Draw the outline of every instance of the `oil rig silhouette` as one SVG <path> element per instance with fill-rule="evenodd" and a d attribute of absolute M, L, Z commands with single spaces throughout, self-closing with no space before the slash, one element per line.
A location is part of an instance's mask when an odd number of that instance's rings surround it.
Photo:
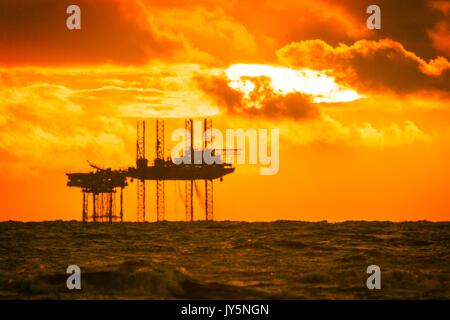
<path fill-rule="evenodd" d="M 145 155 L 145 120 L 138 120 L 137 125 L 136 158 L 136 166 L 125 169 L 119 169 L 103 168 L 88 161 L 89 165 L 96 170 L 95 172 L 81 173 L 66 173 L 68 179 L 67 186 L 81 188 L 83 197 L 82 210 L 82 222 L 113 222 L 118 221 L 123 222 L 123 190 L 128 184 L 128 180 L 137 180 L 137 222 L 146 222 L 146 209 L 145 204 L 146 194 L 145 190 L 146 180 L 156 180 L 156 221 L 165 221 L 165 180 L 180 180 L 185 181 L 185 221 L 194 221 L 194 205 L 193 200 L 194 184 L 195 180 L 204 180 L 205 190 L 204 204 L 205 212 L 205 220 L 213 221 L 213 180 L 218 179 L 222 180 L 224 176 L 235 171 L 231 164 L 223 163 L 206 164 L 201 156 L 201 162 L 194 161 L 194 155 L 198 152 L 203 153 L 208 148 L 212 155 L 217 151 L 223 154 L 229 152 L 236 152 L 236 149 L 211 149 L 211 142 L 204 137 L 202 143 L 202 151 L 194 148 L 193 119 L 185 119 L 186 144 L 183 159 L 190 159 L 187 163 L 175 164 L 169 156 L 166 160 L 164 154 L 164 120 L 156 120 L 156 157 L 151 166 Z M 212 128 L 212 119 L 203 119 L 203 126 L 204 133 Z M 120 212 L 116 212 L 116 193 L 120 191 Z"/>

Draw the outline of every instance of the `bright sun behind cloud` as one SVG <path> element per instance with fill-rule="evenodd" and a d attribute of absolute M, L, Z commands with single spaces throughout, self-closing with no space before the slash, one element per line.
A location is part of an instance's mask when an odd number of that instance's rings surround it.
<path fill-rule="evenodd" d="M 334 78 L 322 72 L 309 69 L 300 69 L 296 70 L 285 67 L 257 64 L 234 64 L 229 67 L 226 72 L 229 82 L 230 87 L 241 92 L 247 97 L 253 92 L 256 86 L 253 79 L 264 77 L 270 79 L 270 85 L 275 94 L 285 95 L 296 92 L 305 94 L 311 96 L 314 103 L 325 103 L 348 102 L 362 98 L 355 90 L 337 84 Z"/>

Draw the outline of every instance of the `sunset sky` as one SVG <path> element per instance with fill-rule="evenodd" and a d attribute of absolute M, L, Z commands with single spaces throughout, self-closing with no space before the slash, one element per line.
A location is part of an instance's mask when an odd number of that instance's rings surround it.
<path fill-rule="evenodd" d="M 256 166 L 238 166 L 236 172 L 214 185 L 214 210 L 216 220 L 268 221 L 281 219 L 314 221 L 373 220 L 450 220 L 450 2 L 443 0 L 391 0 L 375 1 L 381 7 L 382 30 L 368 30 L 366 8 L 374 1 L 356 0 L 274 1 L 252 0 L 0 0 L 0 220 L 48 220 L 81 218 L 81 190 L 66 187 L 66 172 L 89 171 L 88 160 L 106 167 L 121 168 L 135 164 L 136 119 L 148 119 L 147 158 L 154 158 L 154 118 L 167 118 L 166 143 L 170 150 L 170 128 L 183 127 L 185 117 L 211 117 L 215 128 L 280 128 L 280 172 L 273 176 L 261 176 Z M 184 204 L 178 193 L 185 185 L 170 182 L 166 184 L 167 220 L 184 220 Z M 136 221 L 136 185 L 132 183 L 125 190 L 125 220 Z M 81 30 L 67 30 L 66 9 L 72 3 L 81 7 Z M 154 182 L 147 182 L 147 220 L 155 220 Z M 196 218 L 205 218 L 197 203 Z"/>

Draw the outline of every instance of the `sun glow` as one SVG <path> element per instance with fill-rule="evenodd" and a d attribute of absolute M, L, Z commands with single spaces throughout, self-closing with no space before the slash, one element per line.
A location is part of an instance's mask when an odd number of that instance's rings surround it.
<path fill-rule="evenodd" d="M 270 86 L 275 94 L 284 95 L 296 92 L 312 96 L 312 102 L 319 103 L 349 102 L 362 98 L 357 92 L 349 88 L 343 86 L 336 83 L 334 78 L 322 72 L 308 69 L 300 69 L 296 70 L 285 67 L 280 67 L 268 65 L 254 64 L 236 64 L 230 66 L 227 70 L 227 76 L 230 81 L 229 86 L 234 89 L 240 91 L 248 98 L 255 89 L 256 85 L 255 83 L 256 79 L 266 78 L 270 82 Z"/>

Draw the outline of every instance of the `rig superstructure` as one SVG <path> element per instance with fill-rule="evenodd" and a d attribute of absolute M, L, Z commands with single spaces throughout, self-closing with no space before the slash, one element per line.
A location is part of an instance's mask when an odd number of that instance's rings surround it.
<path fill-rule="evenodd" d="M 208 164 L 203 161 L 193 161 L 195 152 L 202 152 L 211 147 L 205 138 L 202 142 L 202 150 L 194 149 L 193 128 L 193 119 L 185 119 L 186 144 L 184 157 L 192 160 L 187 163 L 175 164 L 170 157 L 164 158 L 164 120 L 157 119 L 156 124 L 156 157 L 151 166 L 145 155 L 145 119 L 137 122 L 136 161 L 135 166 L 116 170 L 109 168 L 102 168 L 89 162 L 90 166 L 94 168 L 96 172 L 80 173 L 66 173 L 68 179 L 67 186 L 81 188 L 83 196 L 82 221 L 106 222 L 123 221 L 123 190 L 128 184 L 128 180 L 137 180 L 137 222 L 146 222 L 146 180 L 156 180 L 156 221 L 165 221 L 165 180 L 185 181 L 185 221 L 194 221 L 194 206 L 193 202 L 194 184 L 196 180 L 203 180 L 205 188 L 204 206 L 205 210 L 205 220 L 213 220 L 213 180 L 218 179 L 222 180 L 225 175 L 232 173 L 235 169 L 231 164 L 223 163 Z M 212 121 L 204 118 L 203 123 L 203 132 L 212 129 Z M 118 216 L 116 212 L 116 194 L 120 190 L 120 210 Z M 231 150 L 218 150 L 224 153 Z M 211 150 L 213 154 L 216 150 Z"/>

